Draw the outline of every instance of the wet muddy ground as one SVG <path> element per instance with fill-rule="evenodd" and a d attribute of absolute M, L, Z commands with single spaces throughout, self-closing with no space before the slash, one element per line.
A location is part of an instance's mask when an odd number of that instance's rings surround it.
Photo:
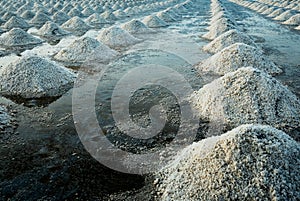
<path fill-rule="evenodd" d="M 18 126 L 15 133 L 0 134 L 0 200 L 116 200 L 126 200 L 126 196 L 122 192 L 130 194 L 143 187 L 148 180 L 143 176 L 120 173 L 112 170 L 100 164 L 85 150 L 78 137 L 72 117 L 72 90 L 46 107 L 36 107 L 36 101 L 29 101 L 26 105 L 18 104 L 4 98 L 0 98 L 0 103 L 8 104 L 17 112 L 16 119 Z M 181 22 L 175 23 L 153 35 L 145 36 L 145 41 L 136 45 L 110 64 L 110 68 L 99 82 L 99 86 L 97 90 L 95 106 L 100 124 L 112 141 L 121 141 L 119 134 L 114 128 L 113 122 L 110 111 L 110 98 L 115 84 L 128 70 L 143 64 L 157 64 L 167 66 L 181 73 L 189 82 L 195 91 L 216 77 L 198 75 L 192 66 L 208 56 L 200 48 L 208 42 L 200 37 L 205 32 L 209 22 L 209 1 L 205 1 L 201 7 L 187 15 Z M 277 76 L 276 78 L 285 84 L 300 98 L 300 33 L 291 29 L 235 4 L 229 2 L 224 4 L 246 33 L 254 37 L 263 48 L 267 56 L 284 70 L 283 74 Z M 131 103 L 132 110 L 136 115 L 136 121 L 142 120 L 141 124 L 147 124 L 147 114 L 149 106 L 169 100 L 165 103 L 170 113 L 169 118 L 170 122 L 169 127 L 161 135 L 167 136 L 163 140 L 157 139 L 153 142 L 144 142 L 143 146 L 148 148 L 158 147 L 162 143 L 166 143 L 173 138 L 178 122 L 178 109 L 176 101 L 169 92 L 156 86 L 150 86 L 136 92 Z M 54 49 L 50 50 L 46 47 L 39 47 L 31 51 L 38 51 L 46 55 L 51 54 Z M 152 200 L 153 196 L 144 191 L 145 197 L 141 196 L 143 192 L 139 192 L 135 199 Z M 1 59 L 2 64 L 13 59 L 13 57 Z M 95 35 L 91 31 L 89 35 Z M 115 196 L 110 198 L 111 193 Z"/>

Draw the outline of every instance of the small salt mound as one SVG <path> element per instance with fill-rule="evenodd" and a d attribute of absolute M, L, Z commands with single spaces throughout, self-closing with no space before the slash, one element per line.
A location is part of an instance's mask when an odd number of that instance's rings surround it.
<path fill-rule="evenodd" d="M 284 12 L 278 16 L 273 19 L 276 20 L 281 21 L 285 21 L 288 20 L 291 16 L 292 18 L 293 14 L 291 10 L 288 10 Z"/>
<path fill-rule="evenodd" d="M 113 22 L 119 19 L 110 11 L 106 11 L 100 15 L 102 17 L 106 20 L 110 22 Z"/>
<path fill-rule="evenodd" d="M 174 22 L 177 20 L 174 18 L 166 12 L 164 11 L 160 11 L 162 12 L 158 12 L 157 15 L 158 17 L 166 22 Z"/>
<path fill-rule="evenodd" d="M 2 17 L 3 20 L 8 21 L 11 17 L 16 16 L 16 14 L 12 12 L 9 11 L 5 13 Z"/>
<path fill-rule="evenodd" d="M 270 14 L 269 13 L 268 17 L 273 18 L 278 16 L 284 12 L 284 9 L 278 9 L 276 10 Z"/>
<path fill-rule="evenodd" d="M 15 96 L 25 98 L 25 99 L 30 98 L 55 97 L 61 96 L 70 89 L 72 88 L 74 79 L 75 79 L 75 74 L 63 67 L 58 65 L 52 61 L 36 56 L 32 56 L 30 57 L 24 57 L 9 65 L 1 68 L 0 73 L 0 84 L 1 94 L 5 96 Z"/>
<path fill-rule="evenodd" d="M 220 75 L 223 75 L 229 72 L 232 72 L 242 67 L 253 66 L 271 74 L 277 74 L 283 72 L 276 65 L 265 57 L 260 49 L 241 43 L 236 43 L 231 45 L 224 49 L 207 59 L 202 62 L 196 67 L 199 71 L 206 72 L 213 72 Z"/>
<path fill-rule="evenodd" d="M 274 7 L 271 7 L 269 8 L 260 14 L 267 15 L 269 15 L 270 14 L 276 10 L 278 9 Z"/>
<path fill-rule="evenodd" d="M 95 12 L 92 8 L 88 7 L 86 7 L 82 12 L 83 16 L 87 17 L 95 13 Z"/>
<path fill-rule="evenodd" d="M 206 85 L 192 95 L 191 101 L 198 115 L 202 118 L 206 118 L 212 121 L 218 119 L 222 121 L 230 127 L 234 127 L 248 123 L 257 123 L 270 125 L 279 128 L 283 129 L 287 127 L 299 127 L 300 115 L 300 102 L 297 97 L 278 81 L 267 74 L 257 69 L 250 67 L 243 67 L 234 72 L 228 73 L 222 77 L 213 81 L 212 83 Z"/>
<path fill-rule="evenodd" d="M 35 15 L 35 13 L 29 10 L 24 11 L 21 15 L 21 17 L 27 20 L 31 20 Z"/>
<path fill-rule="evenodd" d="M 286 21 L 282 23 L 284 24 L 289 25 L 300 25 L 300 14 L 297 14 L 293 16 Z"/>
<path fill-rule="evenodd" d="M 299 30 L 300 30 L 300 25 L 294 29 Z"/>
<path fill-rule="evenodd" d="M 150 29 L 142 22 L 138 20 L 134 19 L 122 25 L 121 28 L 127 31 L 132 34 L 138 34 L 149 33 L 153 33 L 154 31 Z"/>
<path fill-rule="evenodd" d="M 22 48 L 28 46 L 35 46 L 44 42 L 41 39 L 34 37 L 23 30 L 19 28 L 15 28 L 5 33 L 0 36 L 0 44 L 8 48 L 18 48 L 18 47 Z"/>
<path fill-rule="evenodd" d="M 54 57 L 54 59 L 73 65 L 76 64 L 81 64 L 90 59 L 96 59 L 97 61 L 102 63 L 107 62 L 115 57 L 118 53 L 95 39 L 89 38 L 90 37 L 85 37 L 74 41 L 70 46 L 58 52 Z"/>
<path fill-rule="evenodd" d="M 216 38 L 222 34 L 232 29 L 237 29 L 237 28 L 234 24 L 234 23 L 229 20 L 225 18 L 220 18 L 220 19 L 216 21 L 209 26 L 209 32 L 203 35 L 202 37 L 207 39 L 212 40 Z"/>
<path fill-rule="evenodd" d="M 59 39 L 65 36 L 70 34 L 70 33 L 65 31 L 62 29 L 56 24 L 52 22 L 47 22 L 38 30 L 37 35 L 39 35 L 48 38 Z"/>
<path fill-rule="evenodd" d="M 117 10 L 112 13 L 118 18 L 121 19 L 125 17 L 128 17 L 128 15 L 124 12 L 121 10 Z"/>
<path fill-rule="evenodd" d="M 68 12 L 68 16 L 73 17 L 77 16 L 78 17 L 85 17 L 83 15 L 78 9 L 74 8 L 72 9 Z"/>
<path fill-rule="evenodd" d="M 53 21 L 56 23 L 60 25 L 66 22 L 66 21 L 70 20 L 70 18 L 66 13 L 62 11 L 60 11 L 56 12 L 53 16 Z"/>
<path fill-rule="evenodd" d="M 10 30 L 14 28 L 20 28 L 26 30 L 28 30 L 30 27 L 30 25 L 23 19 L 19 17 L 14 16 L 10 18 L 9 21 L 6 22 L 2 27 L 5 29 Z"/>
<path fill-rule="evenodd" d="M 148 27 L 152 28 L 156 28 L 165 27 L 169 25 L 164 21 L 158 17 L 154 15 L 150 15 L 150 16 L 145 17 L 142 22 L 148 26 Z"/>
<path fill-rule="evenodd" d="M 42 12 L 37 12 L 34 18 L 30 20 L 30 24 L 34 25 L 35 27 L 40 28 L 48 21 L 52 21 L 52 20 L 49 16 Z"/>
<path fill-rule="evenodd" d="M 84 33 L 90 29 L 92 28 L 84 22 L 81 18 L 77 17 L 74 17 L 72 18 L 63 24 L 62 23 L 62 28 L 68 31 L 75 33 L 79 32 Z"/>
<path fill-rule="evenodd" d="M 293 200 L 300 197 L 300 167 L 300 145 L 285 133 L 269 126 L 247 124 L 234 129 L 220 136 L 208 138 L 193 144 L 185 148 L 177 155 L 172 163 L 155 174 L 156 195 L 160 195 L 160 200 L 164 201 L 175 200 L 237 200 L 242 198 L 244 200 Z"/>
<path fill-rule="evenodd" d="M 208 52 L 211 53 L 216 53 L 227 47 L 236 43 L 243 43 L 249 45 L 256 46 L 255 42 L 247 35 L 235 29 L 233 29 L 222 34 L 205 46 L 204 45 L 203 50 Z"/>
<path fill-rule="evenodd" d="M 100 27 L 101 27 L 105 24 L 109 24 L 109 22 L 99 15 L 100 14 L 95 13 L 93 14 L 86 19 L 86 22 L 93 26 Z"/>
<path fill-rule="evenodd" d="M 139 42 L 140 42 L 140 40 L 136 38 L 126 31 L 116 26 L 112 26 L 112 27 L 104 29 L 99 35 L 97 38 L 105 44 L 112 48 L 126 47 L 130 45 L 133 45 Z"/>

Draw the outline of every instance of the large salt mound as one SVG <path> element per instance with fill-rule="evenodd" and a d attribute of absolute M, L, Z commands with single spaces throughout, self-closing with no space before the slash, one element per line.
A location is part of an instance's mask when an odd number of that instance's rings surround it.
<path fill-rule="evenodd" d="M 8 48 L 23 48 L 27 46 L 35 46 L 44 42 L 41 39 L 34 37 L 23 30 L 19 28 L 15 28 L 5 33 L 0 36 L 0 45 L 1 45 Z"/>
<path fill-rule="evenodd" d="M 130 45 L 136 44 L 136 43 L 140 42 L 140 40 L 136 38 L 126 31 L 118 27 L 114 26 L 112 26 L 112 27 L 104 29 L 99 35 L 97 38 L 105 44 L 112 48 L 126 47 Z"/>
<path fill-rule="evenodd" d="M 35 27 L 40 28 L 48 21 L 52 21 L 52 20 L 49 16 L 42 12 L 37 12 L 34 18 L 30 20 L 30 24 L 34 25 Z"/>
<path fill-rule="evenodd" d="M 139 34 L 148 33 L 152 33 L 155 31 L 151 29 L 150 29 L 142 22 L 136 19 L 134 19 L 122 25 L 121 28 L 127 31 L 132 34 Z"/>
<path fill-rule="evenodd" d="M 196 67 L 199 71 L 206 72 L 213 72 L 220 75 L 223 75 L 229 72 L 232 72 L 242 67 L 253 66 L 268 73 L 273 74 L 277 74 L 283 72 L 276 65 L 265 57 L 260 49 L 241 43 L 236 43 L 231 45 L 212 56 L 202 62 Z"/>
<path fill-rule="evenodd" d="M 62 67 L 51 61 L 40 57 L 34 56 L 22 58 L 11 64 L 0 69 L 0 86 L 1 94 L 5 96 L 13 96 L 25 98 L 25 99 L 30 98 L 55 97 L 61 96 L 70 89 L 72 88 L 73 82 L 75 78 L 75 74 L 63 67 Z"/>
<path fill-rule="evenodd" d="M 72 32 L 76 34 L 76 33 L 80 33 L 81 34 L 86 32 L 90 29 L 92 28 L 84 22 L 81 18 L 77 17 L 74 17 L 72 18 L 63 24 L 61 27 L 66 30 Z"/>
<path fill-rule="evenodd" d="M 255 125 L 243 125 L 217 137 L 212 137 L 190 145 L 180 152 L 172 163 L 157 173 L 155 182 L 157 190 L 156 194 L 161 196 L 159 200 L 165 201 L 174 200 L 282 200 L 297 200 L 300 196 L 300 145 L 283 132 L 269 126 Z"/>
<path fill-rule="evenodd" d="M 154 15 L 150 15 L 150 16 L 145 17 L 142 22 L 148 26 L 148 27 L 152 28 L 156 28 L 165 27 L 169 25 L 164 21 L 158 17 Z"/>
<path fill-rule="evenodd" d="M 227 74 L 220 78 L 215 80 L 211 83 L 206 85 L 192 95 L 191 101 L 198 115 L 202 118 L 206 118 L 212 121 L 217 119 L 222 121 L 230 127 L 234 127 L 248 123 L 257 123 L 271 125 L 277 128 L 294 127 L 299 127 L 300 115 L 300 102 L 295 95 L 279 82 L 267 74 L 251 67 L 243 67 L 236 71 Z"/>
<path fill-rule="evenodd" d="M 283 24 L 290 25 L 300 25 L 300 14 L 297 14 L 293 16 L 284 22 L 283 23 Z"/>
<path fill-rule="evenodd" d="M 71 65 L 77 64 L 81 64 L 88 60 L 96 60 L 99 62 L 106 62 L 116 57 L 117 53 L 117 52 L 111 49 L 105 45 L 95 39 L 89 38 L 90 37 L 85 37 L 74 41 L 71 45 L 64 49 L 58 52 L 54 57 L 54 59 L 67 63 Z"/>
<path fill-rule="evenodd" d="M 208 44 L 203 47 L 203 50 L 211 53 L 215 53 L 218 52 L 227 47 L 234 44 L 235 43 L 243 43 L 249 45 L 256 46 L 255 42 L 247 35 L 235 29 L 233 29 L 222 34 L 216 38 Z"/>
<path fill-rule="evenodd" d="M 19 17 L 13 16 L 2 26 L 5 29 L 10 30 L 14 28 L 20 28 L 26 30 L 28 30 L 30 27 L 30 25 L 23 19 Z"/>
<path fill-rule="evenodd" d="M 38 30 L 37 35 L 39 35 L 46 38 L 56 39 L 60 39 L 65 36 L 70 34 L 70 33 L 65 31 L 62 29 L 56 24 L 52 22 L 47 22 Z"/>
<path fill-rule="evenodd" d="M 235 25 L 229 20 L 225 18 L 220 18 L 209 26 L 209 32 L 203 35 L 202 37 L 207 39 L 212 40 L 224 33 L 232 29 L 237 29 Z"/>

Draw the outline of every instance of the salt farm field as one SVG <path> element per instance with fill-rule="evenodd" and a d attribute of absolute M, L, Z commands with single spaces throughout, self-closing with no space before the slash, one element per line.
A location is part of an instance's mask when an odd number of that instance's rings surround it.
<path fill-rule="evenodd" d="M 137 0 L 64 0 L 21 0 L 0 1 L 0 200 L 44 201 L 77 200 L 92 201 L 101 200 L 163 200 L 300 200 L 300 195 L 300 47 L 300 0 Z"/>

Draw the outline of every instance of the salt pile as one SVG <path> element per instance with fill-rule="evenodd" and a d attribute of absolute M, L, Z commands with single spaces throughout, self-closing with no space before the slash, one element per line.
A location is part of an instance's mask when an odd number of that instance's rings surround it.
<path fill-rule="evenodd" d="M 64 23 L 70 19 L 70 18 L 66 13 L 62 11 L 60 11 L 56 12 L 53 16 L 53 21 L 58 24 L 60 25 Z"/>
<path fill-rule="evenodd" d="M 206 85 L 192 95 L 191 101 L 198 115 L 203 118 L 213 121 L 217 119 L 221 120 L 230 127 L 235 127 L 243 124 L 252 123 L 266 124 L 277 128 L 294 127 L 299 127 L 300 115 L 300 102 L 295 95 L 279 82 L 267 74 L 257 69 L 250 67 L 243 67 L 234 72 L 229 73 L 220 78 L 215 80 L 211 83 Z"/>
<path fill-rule="evenodd" d="M 267 16 L 273 18 L 278 16 L 284 12 L 284 9 L 278 9 L 276 10 Z"/>
<path fill-rule="evenodd" d="M 8 21 L 11 17 L 16 16 L 16 14 L 12 12 L 9 11 L 5 13 L 2 17 L 3 20 Z"/>
<path fill-rule="evenodd" d="M 227 47 L 234 44 L 235 43 L 242 43 L 253 46 L 256 46 L 255 42 L 247 35 L 235 29 L 233 29 L 222 34 L 216 38 L 208 44 L 203 47 L 203 50 L 211 53 L 215 53 L 218 52 Z"/>
<path fill-rule="evenodd" d="M 95 11 L 90 7 L 86 7 L 82 12 L 83 16 L 87 17 L 95 13 Z"/>
<path fill-rule="evenodd" d="M 72 9 L 68 12 L 68 16 L 73 17 L 77 16 L 78 17 L 83 17 L 84 16 L 78 9 L 74 8 Z"/>
<path fill-rule="evenodd" d="M 33 36 L 29 34 L 23 30 L 19 28 L 15 28 L 5 33 L 0 36 L 0 45 L 1 45 L 8 48 L 24 48 L 38 45 L 39 44 L 43 43 L 44 42 L 40 39 Z"/>
<path fill-rule="evenodd" d="M 39 35 L 46 38 L 56 39 L 60 39 L 65 36 L 70 34 L 70 33 L 65 31 L 62 29 L 56 24 L 52 22 L 47 22 L 38 30 L 37 35 Z"/>
<path fill-rule="evenodd" d="M 293 16 L 286 21 L 282 23 L 284 24 L 291 25 L 300 25 L 300 14 L 297 14 Z"/>
<path fill-rule="evenodd" d="M 244 200 L 293 200 L 300 197 L 300 159 L 300 145 L 283 132 L 269 126 L 255 125 L 250 124 L 241 126 L 220 136 L 208 138 L 187 147 L 178 154 L 173 162 L 161 171 L 156 174 L 155 184 L 157 189 L 157 193 L 162 201 L 177 200 L 237 200 L 241 198 Z"/>
<path fill-rule="evenodd" d="M 2 95 L 12 97 L 12 96 L 21 97 L 27 99 L 32 98 L 53 97 L 57 97 L 62 95 L 70 89 L 72 88 L 74 79 L 75 79 L 75 74 L 63 67 L 58 65 L 52 61 L 36 56 L 29 57 L 23 57 L 11 64 L 1 68 L 0 73 L 0 89 Z"/>
<path fill-rule="evenodd" d="M 160 11 L 162 12 L 158 12 L 157 15 L 159 18 L 166 22 L 174 22 L 177 20 L 174 18 L 166 12 L 164 11 Z"/>
<path fill-rule="evenodd" d="M 236 43 L 231 45 L 212 56 L 202 62 L 196 67 L 199 71 L 206 72 L 213 72 L 220 75 L 223 75 L 229 72 L 232 72 L 236 70 L 241 67 L 253 66 L 254 67 L 269 73 L 272 74 L 277 74 L 283 71 L 277 67 L 274 63 L 266 58 L 261 50 L 252 46 L 247 45 L 242 43 Z"/>
<path fill-rule="evenodd" d="M 84 22 L 81 18 L 77 17 L 73 17 L 62 25 L 62 28 L 68 31 L 72 32 L 76 34 L 77 33 L 82 34 L 86 32 L 90 29 L 92 28 Z"/>
<path fill-rule="evenodd" d="M 284 12 L 278 16 L 273 19 L 275 20 L 282 21 L 286 21 L 287 20 L 291 17 L 293 16 L 292 11 L 288 10 Z"/>
<path fill-rule="evenodd" d="M 299 30 L 300 30 L 300 25 L 294 29 Z"/>
<path fill-rule="evenodd" d="M 35 27 L 40 28 L 48 21 L 52 21 L 52 20 L 49 16 L 42 12 L 37 12 L 34 18 L 30 20 L 30 24 L 34 25 Z"/>
<path fill-rule="evenodd" d="M 24 13 L 22 13 L 20 17 L 21 17 L 27 20 L 31 20 L 35 15 L 35 13 L 29 10 L 25 10 L 27 11 L 24 11 Z"/>
<path fill-rule="evenodd" d="M 126 47 L 130 45 L 133 45 L 139 42 L 140 42 L 140 40 L 136 38 L 126 31 L 116 26 L 112 26 L 112 27 L 104 29 L 99 35 L 97 38 L 105 44 L 112 48 Z"/>
<path fill-rule="evenodd" d="M 110 22 L 113 22 L 119 19 L 112 13 L 113 12 L 106 10 L 108 11 L 106 11 L 100 15 L 102 17 L 106 20 Z"/>
<path fill-rule="evenodd" d="M 156 28 L 165 27 L 169 25 L 164 21 L 158 17 L 154 15 L 150 15 L 150 16 L 145 17 L 142 22 L 148 26 L 148 27 L 152 28 Z"/>
<path fill-rule="evenodd" d="M 148 33 L 152 33 L 155 31 L 151 29 L 150 29 L 142 22 L 136 19 L 134 19 L 122 25 L 121 28 L 127 31 L 132 34 L 139 34 Z"/>
<path fill-rule="evenodd" d="M 88 60 L 97 60 L 97 61 L 102 63 L 107 62 L 117 56 L 118 53 L 95 39 L 89 38 L 90 37 L 85 37 L 74 41 L 71 45 L 64 49 L 58 52 L 54 57 L 55 60 L 61 61 L 68 64 L 69 65 L 76 65 L 81 64 Z"/>
<path fill-rule="evenodd" d="M 86 19 L 86 22 L 93 26 L 98 27 L 103 27 L 103 25 L 108 24 L 110 23 L 98 14 L 96 13 L 95 13 L 93 14 Z"/>
<path fill-rule="evenodd" d="M 203 35 L 202 37 L 207 39 L 212 40 L 224 33 L 232 29 L 237 29 L 233 22 L 225 18 L 220 18 L 220 19 L 216 21 L 209 26 L 209 32 Z"/>
<path fill-rule="evenodd" d="M 30 25 L 23 19 L 19 17 L 14 16 L 10 18 L 2 27 L 5 29 L 10 30 L 14 28 L 20 28 L 26 30 L 28 30 L 30 27 Z"/>

